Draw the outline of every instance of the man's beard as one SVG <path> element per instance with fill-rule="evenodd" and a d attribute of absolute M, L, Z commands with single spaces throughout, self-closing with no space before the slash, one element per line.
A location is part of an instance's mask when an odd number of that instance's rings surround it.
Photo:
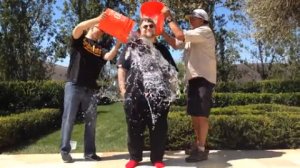
<path fill-rule="evenodd" d="M 151 32 L 146 32 L 144 36 L 148 38 L 152 38 L 155 37 L 155 33 Z"/>

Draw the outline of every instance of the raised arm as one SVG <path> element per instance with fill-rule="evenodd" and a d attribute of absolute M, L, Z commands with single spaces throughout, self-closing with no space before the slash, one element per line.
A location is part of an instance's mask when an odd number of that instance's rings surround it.
<path fill-rule="evenodd" d="M 122 68 L 123 67 L 118 67 L 118 79 L 119 89 L 122 97 L 124 98 L 124 95 L 126 91 L 126 86 L 125 88 L 126 84 L 125 86 L 126 82 L 126 73 L 127 73 L 126 69 Z"/>
<path fill-rule="evenodd" d="M 161 34 L 166 41 L 172 48 L 177 49 L 176 42 L 175 38 L 172 37 L 164 31 L 163 30 L 162 34 Z"/>
<path fill-rule="evenodd" d="M 163 37 L 170 46 L 174 49 L 183 49 L 184 47 L 184 45 L 185 43 L 181 41 L 176 40 L 176 39 L 168 34 L 164 31 L 163 30 L 162 35 Z"/>
<path fill-rule="evenodd" d="M 185 41 L 185 39 L 184 34 L 182 30 L 174 20 L 174 18 L 173 18 L 171 13 L 168 7 L 165 6 L 162 10 L 162 14 L 164 14 L 166 21 L 169 26 L 171 30 L 174 34 L 176 39 L 177 39 L 181 41 Z"/>
<path fill-rule="evenodd" d="M 72 34 L 73 38 L 76 39 L 80 38 L 80 37 L 83 33 L 84 31 L 89 29 L 90 28 L 94 26 L 98 23 L 105 17 L 105 13 L 103 13 L 98 16 L 94 18 L 81 22 L 73 29 Z"/>

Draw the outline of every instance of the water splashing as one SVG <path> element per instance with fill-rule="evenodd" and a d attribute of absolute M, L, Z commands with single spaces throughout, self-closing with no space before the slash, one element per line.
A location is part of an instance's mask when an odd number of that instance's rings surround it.
<path fill-rule="evenodd" d="M 130 86 L 129 90 L 127 87 L 127 92 L 134 92 L 137 90 L 146 98 L 149 108 L 151 115 L 153 127 L 160 116 L 159 109 L 167 105 L 168 106 L 171 102 L 175 100 L 178 90 L 178 85 L 177 72 L 175 68 L 167 61 L 155 47 L 152 42 L 144 38 L 138 39 L 133 39 L 128 43 L 128 47 L 125 56 L 125 60 L 131 59 L 131 66 L 130 71 L 132 72 L 127 78 L 127 82 Z M 137 99 L 133 95 L 132 99 Z"/>
<path fill-rule="evenodd" d="M 91 100 L 88 107 L 86 111 L 86 114 L 83 115 L 85 115 L 84 117 L 90 116 L 92 118 L 90 118 L 88 123 L 86 124 L 89 126 L 91 126 L 92 123 L 91 122 L 95 120 L 96 120 L 97 115 L 95 114 L 97 114 L 96 110 L 97 106 L 97 94 L 93 94 L 93 97 L 92 95 Z"/>

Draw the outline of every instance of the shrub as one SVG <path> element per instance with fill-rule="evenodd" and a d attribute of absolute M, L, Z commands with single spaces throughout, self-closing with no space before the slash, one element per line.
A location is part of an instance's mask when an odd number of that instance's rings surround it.
<path fill-rule="evenodd" d="M 281 93 L 296 92 L 300 92 L 300 80 L 288 80 L 284 81 L 276 80 L 268 80 L 266 81 L 262 81 L 260 82 L 261 88 L 261 92 L 268 93 Z"/>
<path fill-rule="evenodd" d="M 19 81 L 15 81 L 11 82 L 0 82 L 0 90 L 1 88 L 0 97 L 0 116 L 16 113 L 22 112 L 34 108 L 63 108 L 64 88 L 64 82 L 50 81 L 31 81 L 27 82 Z M 107 97 L 99 97 L 98 104 L 109 104 L 114 102 Z M 107 85 L 101 86 L 103 87 Z"/>
<path fill-rule="evenodd" d="M 37 109 L 29 111 L 20 114 L 16 114 L 5 116 L 0 117 L 0 149 L 12 146 L 21 142 L 44 134 L 56 128 L 60 128 L 61 118 L 60 120 L 61 112 L 57 109 L 46 109 L 36 110 Z"/>
<path fill-rule="evenodd" d="M 278 94 L 268 93 L 214 93 L 213 96 L 213 107 L 222 107 L 234 105 L 245 105 L 249 104 L 270 103 L 281 104 L 295 106 L 300 106 L 300 92 L 296 92 L 298 93 L 282 93 Z M 173 105 L 186 105 L 186 96 L 182 96 L 181 98 L 173 103 Z M 180 102 L 179 104 L 177 103 Z"/>
<path fill-rule="evenodd" d="M 300 137 L 299 133 L 300 123 L 300 114 L 286 112 L 284 113 L 272 113 L 264 115 L 254 115 L 250 114 L 238 115 L 210 115 L 210 125 L 208 139 L 208 147 L 211 149 L 267 149 L 290 148 L 300 148 Z M 190 118 L 182 112 L 170 113 L 169 118 L 169 130 L 168 134 L 169 140 L 168 139 L 167 149 L 172 150 L 181 150 L 187 147 L 194 139 L 194 135 L 191 123 Z"/>
<path fill-rule="evenodd" d="M 62 107 L 63 99 L 63 95 L 64 93 L 63 89 L 64 82 L 44 81 L 33 81 L 25 82 L 15 81 L 13 82 L 0 82 L 0 90 L 1 88 L 0 97 L 0 115 L 6 115 L 14 112 L 23 111 L 27 109 L 34 108 L 58 108 Z"/>
<path fill-rule="evenodd" d="M 234 92 L 253 93 L 281 93 L 296 92 L 300 92 L 300 80 L 287 80 L 283 81 L 279 80 L 263 80 L 265 81 L 253 82 L 240 83 L 236 82 L 218 82 L 215 88 L 216 93 L 217 92 Z"/>
<path fill-rule="evenodd" d="M 172 104 L 180 106 L 182 106 L 186 105 L 187 101 L 186 103 L 186 95 L 184 94 L 180 94 L 179 96 Z"/>
<path fill-rule="evenodd" d="M 299 113 L 300 115 L 300 107 L 288 106 L 284 105 L 272 104 L 249 104 L 251 105 L 236 106 L 232 106 L 213 108 L 211 110 L 211 114 L 214 115 L 228 115 L 247 114 L 262 114 L 274 112 L 274 113 L 279 112 L 283 112 L 287 111 L 290 113 Z M 171 106 L 170 111 L 171 112 L 179 112 L 186 111 L 186 107 L 184 106 Z"/>

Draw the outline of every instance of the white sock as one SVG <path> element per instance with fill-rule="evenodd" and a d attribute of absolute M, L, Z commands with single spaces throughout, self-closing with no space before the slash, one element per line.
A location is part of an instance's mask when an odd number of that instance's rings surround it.
<path fill-rule="evenodd" d="M 203 152 L 205 151 L 205 147 L 203 146 L 198 146 L 198 149 Z"/>

